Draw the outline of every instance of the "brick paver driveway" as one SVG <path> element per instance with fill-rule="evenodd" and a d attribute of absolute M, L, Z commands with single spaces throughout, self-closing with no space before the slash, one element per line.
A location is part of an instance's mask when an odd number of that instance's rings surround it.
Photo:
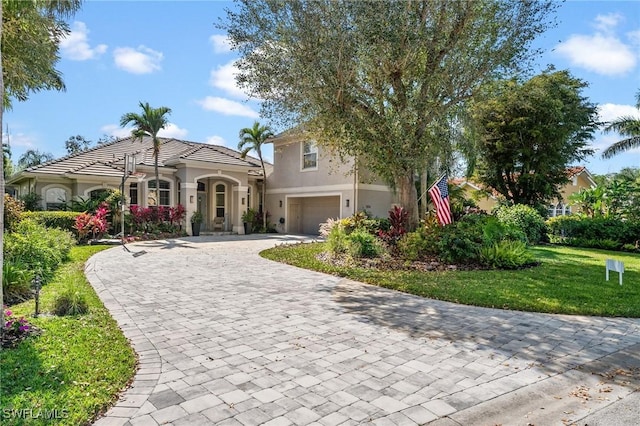
<path fill-rule="evenodd" d="M 270 236 L 192 238 L 130 245 L 132 252 L 146 251 L 137 257 L 119 247 L 96 254 L 87 264 L 87 276 L 140 355 L 140 368 L 132 386 L 97 425 L 254 425 L 425 424 L 570 424 L 632 393 L 638 384 L 637 376 L 639 339 L 637 320 L 544 315 L 470 307 L 424 299 L 268 261 L 258 256 L 259 250 L 296 237 Z"/>

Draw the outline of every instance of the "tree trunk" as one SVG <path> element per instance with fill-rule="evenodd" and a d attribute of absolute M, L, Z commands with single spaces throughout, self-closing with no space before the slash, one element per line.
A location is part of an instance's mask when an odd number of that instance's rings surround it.
<path fill-rule="evenodd" d="M 264 177 L 263 175 L 262 194 L 262 200 L 263 228 L 265 233 L 268 231 L 267 222 L 266 196 L 266 188 L 267 184 L 266 179 L 266 173 L 264 170 L 264 166 L 263 169 Z"/>
<path fill-rule="evenodd" d="M 0 264 L 4 265 L 3 250 L 1 250 L 3 246 L 4 226 L 4 195 L 5 191 L 4 170 L 4 156 L 1 163 L 0 161 Z M 2 281 L 3 283 L 2 269 L 0 269 L 0 343 L 3 339 L 4 329 L 4 306 Z M 4 95 L 1 101 L 0 99 L 0 142 L 3 141 L 2 133 L 3 125 L 4 101 Z M 2 56 L 0 52 L 0 94 L 4 94 L 4 87 L 2 63 Z M 2 39 L 2 16 L 3 14 L 2 3 L 0 0 L 0 42 Z M 2 350 L 1 344 L 0 346 L 0 350 Z"/>
<path fill-rule="evenodd" d="M 399 196 L 400 205 L 408 212 L 408 222 L 407 226 L 409 231 L 413 231 L 417 228 L 419 221 L 418 215 L 417 192 L 414 183 L 413 172 L 408 172 L 404 175 L 396 177 L 396 186 Z"/>
<path fill-rule="evenodd" d="M 155 157 L 154 168 L 155 175 L 156 189 L 156 203 L 155 207 L 156 211 L 156 221 L 160 223 L 160 219 L 158 214 L 159 210 L 160 202 L 160 188 L 159 181 L 158 160 L 158 155 L 157 153 Z"/>
<path fill-rule="evenodd" d="M 427 194 L 428 186 L 428 174 L 425 166 L 425 169 L 421 171 L 420 178 L 420 195 L 421 199 L 420 208 L 420 214 L 419 219 L 424 219 L 426 215 L 429 195 Z"/>

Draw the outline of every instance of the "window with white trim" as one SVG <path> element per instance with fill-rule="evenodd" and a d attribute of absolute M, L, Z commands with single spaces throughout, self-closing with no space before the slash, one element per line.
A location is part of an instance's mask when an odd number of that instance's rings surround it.
<path fill-rule="evenodd" d="M 302 143 L 302 170 L 310 170 L 317 169 L 317 163 L 318 149 L 315 141 L 307 141 Z"/>
<path fill-rule="evenodd" d="M 130 205 L 138 205 L 138 184 L 134 182 L 130 184 L 129 191 Z"/>
<path fill-rule="evenodd" d="M 159 203 L 155 200 L 157 199 L 156 190 L 156 180 L 155 179 L 148 181 L 147 185 L 148 191 L 148 195 L 147 197 L 149 206 L 154 206 L 158 205 L 163 206 L 170 206 L 170 182 L 162 180 L 159 181 Z"/>

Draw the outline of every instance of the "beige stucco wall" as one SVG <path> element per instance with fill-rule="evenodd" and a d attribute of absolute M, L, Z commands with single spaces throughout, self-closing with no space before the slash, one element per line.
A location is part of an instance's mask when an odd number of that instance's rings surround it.
<path fill-rule="evenodd" d="M 276 143 L 274 145 L 274 160 L 273 171 L 268 178 L 268 188 L 286 188 L 320 186 L 340 184 L 353 182 L 353 176 L 351 173 L 354 165 L 341 163 L 338 159 L 330 156 L 322 146 L 318 146 L 318 167 L 314 170 L 302 170 L 302 142 L 284 143 Z"/>

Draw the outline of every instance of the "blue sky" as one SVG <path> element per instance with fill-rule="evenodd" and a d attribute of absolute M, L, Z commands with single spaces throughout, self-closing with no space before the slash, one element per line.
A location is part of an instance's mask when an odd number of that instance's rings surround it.
<path fill-rule="evenodd" d="M 260 120 L 258 102 L 250 101 L 236 88 L 233 77 L 235 54 L 228 50 L 225 35 L 214 25 L 232 3 L 224 1 L 87 1 L 70 22 L 72 33 L 63 44 L 58 68 L 63 74 L 67 91 L 35 93 L 25 102 L 14 102 L 13 109 L 5 113 L 4 123 L 8 126 L 14 162 L 28 149 L 39 149 L 58 157 L 66 154 L 64 143 L 70 136 L 80 135 L 94 142 L 104 135 L 127 136 L 130 130 L 120 128 L 119 121 L 124 112 L 140 112 L 139 101 L 148 102 L 154 107 L 163 106 L 171 107 L 170 126 L 160 135 L 236 147 L 239 129 L 251 126 L 254 120 Z M 535 44 L 546 50 L 538 62 L 540 71 L 551 63 L 558 69 L 569 69 L 573 75 L 587 81 L 590 86 L 584 93 L 591 101 L 599 105 L 601 118 L 606 121 L 622 115 L 640 115 L 635 106 L 635 93 L 640 87 L 640 1 L 567 1 L 558 12 L 558 26 L 541 36 Z M 640 167 L 640 149 L 605 161 L 597 154 L 584 163 L 595 174 L 615 172 L 624 167 Z M 600 150 L 618 139 L 616 135 L 598 135 L 593 147 Z M 273 151 L 267 150 L 266 157 L 271 159 Z"/>

